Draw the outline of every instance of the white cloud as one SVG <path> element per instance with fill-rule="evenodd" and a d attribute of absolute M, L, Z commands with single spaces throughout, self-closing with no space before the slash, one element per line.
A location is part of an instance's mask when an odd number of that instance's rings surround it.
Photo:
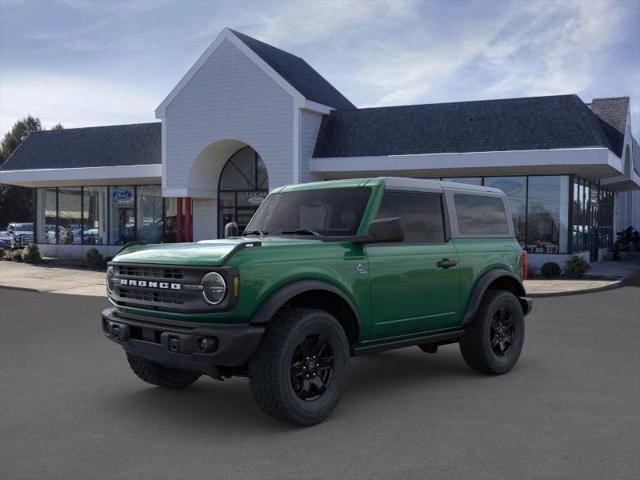
<path fill-rule="evenodd" d="M 365 42 L 353 52 L 356 89 L 367 104 L 372 106 L 466 99 L 571 93 L 580 93 L 590 88 L 596 79 L 594 73 L 595 67 L 620 36 L 620 26 L 625 12 L 608 2 L 553 2 L 502 2 L 488 24 L 486 19 L 441 25 L 442 19 L 437 10 L 425 19 L 411 12 L 404 17 L 402 31 L 385 35 L 377 40 Z"/>
<path fill-rule="evenodd" d="M 44 72 L 19 72 L 3 76 L 0 86 L 0 132 L 8 131 L 15 121 L 29 114 L 39 117 L 45 127 L 49 128 L 60 121 L 66 128 L 111 124 L 141 123 L 154 120 L 153 111 L 162 99 L 161 95 L 156 94 L 136 88 L 134 82 L 122 84 L 68 75 L 51 75 Z"/>
<path fill-rule="evenodd" d="M 40 28 L 24 28 L 20 35 L 11 35 L 12 46 L 5 42 L 4 49 L 14 48 L 23 37 L 34 41 L 39 48 L 29 50 L 20 62 L 42 58 L 42 51 L 52 52 L 50 68 L 34 76 L 26 67 L 3 64 L 0 73 L 0 128 L 4 129 L 16 119 L 30 112 L 41 115 L 45 122 L 78 125 L 101 124 L 152 120 L 153 110 L 171 88 L 171 80 L 179 78 L 197 56 L 226 25 L 303 57 L 359 107 L 566 93 L 579 93 L 587 101 L 593 96 L 632 95 L 633 126 L 640 128 L 640 58 L 628 52 L 640 52 L 632 43 L 639 35 L 630 33 L 630 12 L 640 12 L 637 1 L 530 1 L 426 2 L 414 0 L 340 1 L 215 2 L 190 2 L 188 11 L 172 0 L 170 6 L 151 0 L 132 2 L 91 2 L 87 0 L 68 0 L 66 9 L 78 14 L 78 28 L 65 28 L 66 23 L 53 21 Z M 103 66 L 85 63 L 95 58 L 109 58 Z M 622 54 L 633 60 L 624 65 L 615 64 Z M 65 71 L 69 58 L 80 59 Z M 54 75 L 51 70 L 69 72 L 66 76 Z M 88 72 L 79 76 L 71 76 L 72 71 Z M 180 21 L 168 13 L 180 12 Z M 140 87 L 149 84 L 153 91 Z"/>
<path fill-rule="evenodd" d="M 358 26 L 365 26 L 369 29 L 375 29 L 377 24 L 383 24 L 405 16 L 411 11 L 411 0 L 338 0 L 308 1 L 291 0 L 278 2 L 276 10 L 267 9 L 261 13 L 254 12 L 253 20 L 254 24 L 252 34 L 265 41 L 277 44 L 296 44 L 319 42 L 341 35 Z"/>

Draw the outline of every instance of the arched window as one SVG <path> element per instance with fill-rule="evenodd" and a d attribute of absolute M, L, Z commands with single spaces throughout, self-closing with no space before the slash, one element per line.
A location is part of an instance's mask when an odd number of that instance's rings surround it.
<path fill-rule="evenodd" d="M 268 177 L 266 169 L 262 160 L 255 150 L 247 146 L 234 153 L 226 163 L 221 173 L 218 192 L 218 237 L 224 237 L 224 226 L 229 222 L 237 222 L 240 233 L 244 230 L 250 219 L 268 193 Z"/>

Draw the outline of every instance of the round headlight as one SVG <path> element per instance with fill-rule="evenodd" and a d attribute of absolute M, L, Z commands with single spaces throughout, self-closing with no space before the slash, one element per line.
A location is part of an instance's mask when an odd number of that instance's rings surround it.
<path fill-rule="evenodd" d="M 113 293 L 113 283 L 115 272 L 113 266 L 109 266 L 107 269 L 107 276 L 106 281 L 107 289 L 108 293 Z"/>
<path fill-rule="evenodd" d="M 206 273 L 202 278 L 201 283 L 203 287 L 203 296 L 206 302 L 212 305 L 217 305 L 224 299 L 227 288 L 224 278 L 219 274 L 215 272 Z"/>

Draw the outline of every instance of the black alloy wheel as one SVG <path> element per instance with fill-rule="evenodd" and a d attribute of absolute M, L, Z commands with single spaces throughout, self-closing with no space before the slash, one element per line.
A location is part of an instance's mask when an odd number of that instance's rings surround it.
<path fill-rule="evenodd" d="M 340 322 L 328 312 L 316 309 L 293 307 L 286 307 L 281 309 L 269 323 L 261 341 L 249 363 L 249 379 L 253 396 L 265 413 L 278 419 L 300 426 L 314 425 L 326 419 L 336 407 L 345 389 L 346 369 L 350 354 L 348 338 Z"/>
<path fill-rule="evenodd" d="M 319 398 L 326 390 L 332 378 L 335 365 L 335 358 L 331 346 L 322 334 L 307 336 L 296 348 L 291 361 L 290 376 L 291 384 L 297 396 L 304 401 L 313 401 Z"/>
<path fill-rule="evenodd" d="M 493 352 L 499 357 L 503 357 L 507 352 L 513 343 L 514 327 L 514 322 L 510 311 L 504 308 L 500 308 L 493 314 L 493 320 L 490 326 L 490 341 Z"/>
<path fill-rule="evenodd" d="M 524 311 L 518 299 L 511 291 L 489 289 L 486 293 L 474 319 L 461 338 L 459 343 L 461 352 L 465 361 L 469 367 L 485 374 L 501 375 L 510 371 L 519 359 L 523 347 L 525 331 L 524 318 Z"/>

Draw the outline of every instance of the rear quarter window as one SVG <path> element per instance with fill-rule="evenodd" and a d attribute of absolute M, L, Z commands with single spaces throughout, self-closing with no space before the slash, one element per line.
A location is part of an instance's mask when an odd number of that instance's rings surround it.
<path fill-rule="evenodd" d="M 454 196 L 455 207 L 459 233 L 465 235 L 508 235 L 511 233 L 504 201 L 501 197 L 487 196 L 455 193 Z"/>

